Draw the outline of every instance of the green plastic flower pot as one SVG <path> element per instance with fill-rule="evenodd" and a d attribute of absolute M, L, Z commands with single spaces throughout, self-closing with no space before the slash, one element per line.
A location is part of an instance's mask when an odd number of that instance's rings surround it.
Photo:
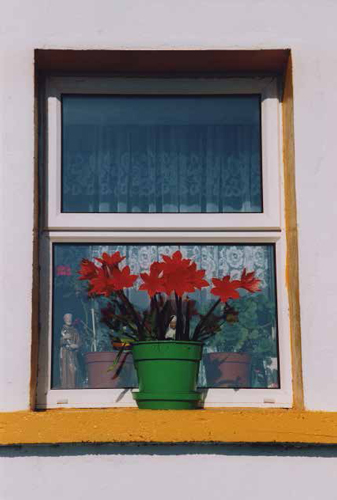
<path fill-rule="evenodd" d="M 140 409 L 197 409 L 202 395 L 197 390 L 197 383 L 199 366 L 202 355 L 202 343 L 189 341 L 146 341 L 142 342 L 135 342 L 132 346 L 132 351 L 139 384 L 139 391 L 132 394 Z"/>

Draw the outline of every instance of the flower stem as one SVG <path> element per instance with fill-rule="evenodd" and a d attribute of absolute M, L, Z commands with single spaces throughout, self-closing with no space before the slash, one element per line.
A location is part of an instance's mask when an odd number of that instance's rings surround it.
<path fill-rule="evenodd" d="M 184 338 L 185 340 L 189 340 L 190 328 L 190 302 L 191 301 L 187 300 L 186 305 L 186 316 L 184 334 Z"/>
<path fill-rule="evenodd" d="M 138 314 L 129 300 L 122 290 L 121 290 L 117 292 L 118 295 L 124 303 L 126 307 L 130 312 L 133 317 L 138 330 L 139 337 L 139 341 L 144 339 L 144 328 L 140 322 L 139 319 Z"/>
<path fill-rule="evenodd" d="M 221 299 L 218 299 L 211 307 L 204 317 L 203 316 L 199 322 L 196 327 L 193 335 L 192 340 L 198 340 L 199 335 L 202 329 L 202 328 L 207 321 L 208 319 L 219 304 L 221 301 Z"/>
<path fill-rule="evenodd" d="M 164 326 L 161 320 L 161 317 L 160 310 L 156 295 L 153 296 L 153 301 L 155 306 L 156 314 L 156 335 L 157 339 L 161 340 L 164 339 L 164 334 L 165 336 L 164 330 Z"/>
<path fill-rule="evenodd" d="M 176 334 L 176 340 L 183 340 L 183 324 L 182 309 L 182 305 L 181 298 L 175 293 L 176 304 L 177 310 L 177 315 Z"/>

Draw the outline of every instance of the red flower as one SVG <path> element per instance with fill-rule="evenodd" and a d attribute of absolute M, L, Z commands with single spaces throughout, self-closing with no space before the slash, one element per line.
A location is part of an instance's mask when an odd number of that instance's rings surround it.
<path fill-rule="evenodd" d="M 89 291 L 89 295 L 103 295 L 107 297 L 111 295 L 114 290 L 110 283 L 110 277 L 108 276 L 103 268 L 98 268 L 97 275 L 89 280 L 91 287 Z"/>
<path fill-rule="evenodd" d="M 139 290 L 147 291 L 149 296 L 153 297 L 156 293 L 165 292 L 164 280 L 162 276 L 160 276 L 162 273 L 162 264 L 158 262 L 155 262 L 151 265 L 149 274 L 145 273 L 141 273 L 140 275 L 144 282 L 144 283 L 140 285 Z"/>
<path fill-rule="evenodd" d="M 230 281 L 230 276 L 228 275 L 222 279 L 212 278 L 213 285 L 215 286 L 211 291 L 212 294 L 219 297 L 222 302 L 226 303 L 230 298 L 235 299 L 240 297 L 239 292 L 238 294 L 237 289 L 241 287 L 241 282 L 237 280 Z"/>
<path fill-rule="evenodd" d="M 252 293 L 256 292 L 261 291 L 259 287 L 259 286 L 261 282 L 262 281 L 257 278 L 255 278 L 255 273 L 254 271 L 249 273 L 247 273 L 245 267 L 244 269 L 241 278 L 241 283 L 240 288 L 242 288 Z"/>
<path fill-rule="evenodd" d="M 94 258 L 102 264 L 102 267 L 98 267 L 92 262 L 86 259 L 82 259 L 81 267 L 79 272 L 81 280 L 88 280 L 90 285 L 89 295 L 102 295 L 109 297 L 113 292 L 131 287 L 138 276 L 136 275 L 131 275 L 129 266 L 125 266 L 123 270 L 119 270 L 118 265 L 125 257 L 122 257 L 118 251 L 110 255 L 103 253 L 102 258 Z"/>
<path fill-rule="evenodd" d="M 108 283 L 109 279 L 109 278 L 105 273 L 103 268 L 98 268 L 97 274 L 92 278 L 89 280 L 90 286 L 91 287 L 88 293 L 90 295 L 104 295 L 108 298 L 112 290 Z"/>
<path fill-rule="evenodd" d="M 102 258 L 94 258 L 103 265 L 103 267 L 107 266 L 111 271 L 122 261 L 126 258 L 121 256 L 119 251 L 117 251 L 110 256 L 106 253 L 102 253 Z"/>
<path fill-rule="evenodd" d="M 196 290 L 209 285 L 207 281 L 203 279 L 206 272 L 202 270 L 198 271 L 195 263 L 190 260 L 192 259 L 183 259 L 180 251 L 177 251 L 170 257 L 163 255 L 162 257 L 164 261 L 162 264 L 164 285 L 166 293 L 169 295 L 174 291 L 180 297 L 185 293 L 192 293 Z"/>
<path fill-rule="evenodd" d="M 153 262 L 150 267 L 150 272 L 157 273 L 158 277 L 163 270 L 163 263 L 156 261 L 157 262 Z"/>
<path fill-rule="evenodd" d="M 193 262 L 192 262 L 188 269 L 190 282 L 195 288 L 200 290 L 200 289 L 204 287 L 209 286 L 209 284 L 204 278 L 206 271 L 204 270 L 197 270 L 197 265 Z"/>
<path fill-rule="evenodd" d="M 182 297 L 184 293 L 192 293 L 195 291 L 195 287 L 189 282 L 188 277 L 186 271 L 184 273 L 180 271 L 181 272 L 177 271 L 165 276 L 165 291 L 168 296 L 174 291 L 178 296 Z"/>
<path fill-rule="evenodd" d="M 247 273 L 245 268 L 242 273 L 241 280 L 236 280 L 230 281 L 230 275 L 225 276 L 222 280 L 214 278 L 213 277 L 212 281 L 215 286 L 211 291 L 212 294 L 220 297 L 221 302 L 227 302 L 230 298 L 235 299 L 240 297 L 239 292 L 238 294 L 237 289 L 241 288 L 253 293 L 260 291 L 259 285 L 261 281 L 255 277 L 255 272 Z"/>
<path fill-rule="evenodd" d="M 118 267 L 115 267 L 112 272 L 112 276 L 109 280 L 109 285 L 111 285 L 115 291 L 120 290 L 124 288 L 128 288 L 132 287 L 135 281 L 138 277 L 138 275 L 131 275 L 130 272 L 130 268 L 129 266 L 125 266 L 122 270 L 119 270 Z"/>
<path fill-rule="evenodd" d="M 95 264 L 87 259 L 82 259 L 81 266 L 79 273 L 81 275 L 78 280 L 89 280 L 97 276 L 99 269 Z"/>
<path fill-rule="evenodd" d="M 165 273 L 174 272 L 180 269 L 180 270 L 185 269 L 190 265 L 191 261 L 190 259 L 182 259 L 182 255 L 180 251 L 177 251 L 173 253 L 172 257 L 166 256 L 167 255 L 162 255 L 162 257 L 164 261 L 161 265 Z"/>
<path fill-rule="evenodd" d="M 88 295 L 103 295 L 109 297 L 113 293 L 124 288 L 128 288 L 132 287 L 134 282 L 138 276 L 136 275 L 131 275 L 129 266 L 125 266 L 121 271 L 116 266 L 113 270 L 111 276 L 108 275 L 106 271 L 103 267 L 98 269 L 98 274 L 93 278 L 90 281 L 91 288 Z"/>

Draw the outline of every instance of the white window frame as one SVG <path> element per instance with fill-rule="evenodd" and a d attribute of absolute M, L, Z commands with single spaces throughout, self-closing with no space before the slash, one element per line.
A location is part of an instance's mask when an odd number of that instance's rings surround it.
<path fill-rule="evenodd" d="M 186 234 L 179 232 L 98 232 L 77 232 L 73 234 L 68 232 L 50 232 L 44 236 L 41 246 L 41 251 L 44 256 L 52 256 L 52 244 L 60 243 L 116 244 L 121 241 L 125 244 L 159 242 L 189 244 L 193 243 L 208 244 L 217 243 L 233 245 L 243 243 L 248 244 L 271 243 L 275 245 L 277 294 L 278 305 L 277 309 L 279 360 L 280 389 L 208 389 L 204 407 L 244 406 L 265 407 L 290 407 L 292 403 L 290 342 L 289 337 L 289 322 L 287 302 L 287 292 L 284 278 L 285 258 L 285 240 L 279 232 L 264 233 L 256 232 L 248 233 L 238 232 L 218 233 L 190 232 Z M 61 390 L 51 389 L 52 325 L 52 275 L 53 271 L 51 259 L 44 259 L 41 269 L 42 286 L 41 291 L 41 330 L 40 359 L 40 366 L 38 384 L 38 408 L 75 407 L 103 407 L 114 406 L 119 407 L 136 406 L 132 398 L 131 390 L 119 389 L 81 389 Z"/>
<path fill-rule="evenodd" d="M 277 79 L 273 77 L 214 79 L 167 79 L 50 77 L 46 85 L 48 145 L 46 200 L 40 249 L 41 275 L 41 326 L 37 396 L 37 409 L 54 408 L 136 407 L 130 389 L 77 389 L 65 390 L 51 389 L 52 325 L 52 244 L 57 243 L 85 243 L 89 244 L 110 243 L 154 243 L 247 244 L 271 243 L 275 245 L 278 337 L 280 389 L 208 389 L 204 407 L 281 407 L 288 408 L 292 406 L 291 354 L 288 297 L 285 278 L 286 248 L 282 188 L 283 184 L 281 150 L 281 129 Z M 262 142 L 263 213 L 217 214 L 83 214 L 61 213 L 61 94 L 100 94 L 115 93 L 136 94 L 145 93 L 202 94 L 261 94 Z"/>
<path fill-rule="evenodd" d="M 207 78 L 185 79 L 96 78 L 51 77 L 46 84 L 48 143 L 47 153 L 48 159 L 48 184 L 45 217 L 45 226 L 51 230 L 86 230 L 90 229 L 97 230 L 166 230 L 277 230 L 281 227 L 281 212 L 279 148 L 279 136 L 277 127 L 271 125 L 278 123 L 279 102 L 277 81 L 276 77 L 253 78 L 205 79 Z M 262 189 L 263 213 L 117 213 L 61 213 L 61 98 L 62 94 L 129 95 L 158 95 L 162 94 L 181 95 L 221 95 L 256 94 L 261 96 Z"/>

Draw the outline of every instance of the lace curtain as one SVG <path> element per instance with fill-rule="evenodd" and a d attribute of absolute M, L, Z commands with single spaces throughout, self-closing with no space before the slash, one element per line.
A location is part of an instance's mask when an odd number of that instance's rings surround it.
<path fill-rule="evenodd" d="M 261 187 L 260 126 L 258 120 L 241 120 L 234 117 L 231 123 L 208 123 L 208 116 L 202 120 L 198 114 L 198 120 L 206 123 L 163 124 L 162 114 L 167 113 L 168 102 L 162 109 L 159 105 L 158 117 L 152 110 L 150 123 L 111 124 L 112 120 L 92 118 L 90 114 L 82 119 L 74 111 L 72 119 L 65 117 L 63 131 L 63 212 L 160 212 L 258 212 L 262 211 Z M 151 123 L 157 119 L 159 123 Z"/>

